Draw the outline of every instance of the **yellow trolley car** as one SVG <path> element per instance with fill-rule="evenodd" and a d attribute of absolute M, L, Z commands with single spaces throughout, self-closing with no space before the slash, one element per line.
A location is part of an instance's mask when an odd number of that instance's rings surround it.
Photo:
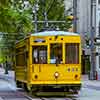
<path fill-rule="evenodd" d="M 57 87 L 62 88 L 66 91 L 70 89 L 75 90 L 79 90 L 81 85 L 81 43 L 80 36 L 77 34 L 69 32 L 59 31 L 44 31 L 46 32 L 41 32 L 33 34 L 32 34 L 24 39 L 16 43 L 16 60 L 15 71 L 16 83 L 18 87 L 23 87 L 28 89 L 29 90 L 33 90 L 38 89 L 41 87 L 47 88 L 48 87 L 53 88 Z"/>

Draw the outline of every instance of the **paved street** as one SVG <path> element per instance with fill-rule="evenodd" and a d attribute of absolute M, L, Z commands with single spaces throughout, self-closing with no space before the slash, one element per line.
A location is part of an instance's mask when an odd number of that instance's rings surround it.
<path fill-rule="evenodd" d="M 79 96 L 77 100 L 99 100 L 100 96 L 100 90 L 96 90 L 94 87 L 94 89 L 90 88 L 86 87 L 88 88 L 82 88 L 82 90 L 80 92 Z"/>
<path fill-rule="evenodd" d="M 34 98 L 31 100 L 99 100 L 100 96 L 100 81 L 92 81 L 88 80 L 87 76 L 83 76 L 82 79 L 82 86 L 81 90 L 78 95 L 72 95 L 67 97 L 61 98 L 56 98 L 58 97 L 54 98 L 55 97 L 47 98 Z M 18 91 L 15 85 L 14 78 L 14 73 L 10 71 L 8 75 L 6 75 L 4 74 L 4 70 L 0 69 L 0 100 L 29 100 L 25 98 L 24 99 L 22 94 L 22 97 L 20 93 L 18 93 Z"/>
<path fill-rule="evenodd" d="M 93 81 L 88 80 L 88 78 L 86 77 L 82 78 L 85 80 L 82 80 L 82 88 L 77 99 L 78 100 L 99 100 L 100 96 L 100 81 L 95 81 L 97 80 Z"/>
<path fill-rule="evenodd" d="M 16 90 L 12 87 L 15 87 L 13 86 L 8 82 L 2 79 L 0 79 L 0 91 L 7 91 Z"/>

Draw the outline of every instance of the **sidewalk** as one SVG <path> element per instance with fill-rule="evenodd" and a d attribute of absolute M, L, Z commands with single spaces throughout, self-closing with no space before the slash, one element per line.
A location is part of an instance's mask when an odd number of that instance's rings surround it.
<path fill-rule="evenodd" d="M 17 90 L 15 80 L 14 71 L 8 71 L 8 74 L 5 74 L 5 70 L 2 68 L 0 68 L 0 79 L 2 79 L 8 82 L 9 84 L 10 89 L 14 90 L 15 92 L 16 88 Z M 7 83 L 7 85 L 8 85 L 8 84 Z"/>
<path fill-rule="evenodd" d="M 92 87 L 99 88 L 100 91 L 100 81 L 98 80 L 90 80 L 88 79 L 88 75 L 83 75 L 82 78 L 82 85 L 86 87 L 87 86 L 88 88 L 88 86 Z"/>
<path fill-rule="evenodd" d="M 14 82 L 15 78 L 14 73 L 14 71 L 8 71 L 8 74 L 5 74 L 5 70 L 2 68 L 0 68 L 0 78 L 6 80 L 10 82 Z"/>

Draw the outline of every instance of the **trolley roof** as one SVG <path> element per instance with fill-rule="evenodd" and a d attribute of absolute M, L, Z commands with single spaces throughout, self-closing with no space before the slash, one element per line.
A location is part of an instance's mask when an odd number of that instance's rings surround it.
<path fill-rule="evenodd" d="M 61 36 L 65 36 L 70 35 L 79 36 L 79 34 L 71 32 L 59 31 L 43 31 L 45 32 L 40 32 L 32 34 L 30 35 L 33 36 L 56 36 L 60 35 Z"/>

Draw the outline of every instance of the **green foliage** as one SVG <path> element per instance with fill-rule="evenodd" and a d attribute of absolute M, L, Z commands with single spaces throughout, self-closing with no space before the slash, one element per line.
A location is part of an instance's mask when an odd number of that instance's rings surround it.
<path fill-rule="evenodd" d="M 39 15 L 38 16 L 39 20 L 44 20 L 44 15 L 43 17 L 44 8 L 46 11 L 48 16 L 48 20 L 57 21 L 65 20 L 64 11 L 65 7 L 64 6 L 63 0 L 45 0 L 45 4 L 43 4 L 42 0 L 40 0 L 39 5 L 40 5 L 39 8 L 39 12 L 38 10 Z M 65 25 L 66 28 L 66 24 L 63 24 L 59 23 L 61 24 L 56 23 L 58 24 L 53 25 L 55 24 L 52 25 L 62 27 L 61 29 L 62 31 Z M 45 9 L 44 7 L 45 5 Z"/>
<path fill-rule="evenodd" d="M 0 0 L 0 7 L 4 7 L 8 5 L 9 4 L 9 0 Z"/>
<path fill-rule="evenodd" d="M 32 22 L 30 16 L 29 18 L 30 14 L 29 11 L 25 10 L 24 9 L 22 13 L 19 11 L 18 10 L 17 5 L 14 7 L 15 6 L 8 3 L 8 6 L 3 7 L 5 6 L 0 6 L 0 31 L 2 32 L 13 33 L 17 33 L 21 32 L 26 33 L 30 31 L 31 29 L 32 31 Z"/>
<path fill-rule="evenodd" d="M 21 3 L 20 1 L 22 0 L 5 0 L 5 3 L 4 0 L 1 0 L 0 3 L 1 1 L 0 5 L 1 3 L 0 10 L 0 31 L 10 33 L 26 33 L 33 32 L 34 28 L 32 21 L 33 20 L 32 16 L 34 17 L 32 13 L 32 7 L 34 6 L 35 0 L 29 0 L 30 6 L 32 6 L 27 9 L 24 9 L 24 7 L 22 7 L 23 1 L 23 0 L 22 1 Z M 64 5 L 63 0 L 44 0 L 46 2 L 44 3 L 43 4 L 43 0 L 39 0 L 38 1 L 39 6 L 38 15 L 38 20 L 44 20 L 44 15 L 43 17 L 44 8 L 47 12 L 48 18 L 48 20 L 55 20 L 53 21 L 62 20 L 66 20 L 66 23 L 61 25 L 62 24 L 55 24 L 55 26 L 60 26 L 62 31 L 65 27 L 65 29 L 70 28 L 71 22 L 69 23 L 66 19 L 65 15 L 64 14 L 64 9 L 65 9 Z M 43 26 L 44 25 L 39 25 L 39 28 L 42 28 Z M 9 1 L 11 2 L 8 2 Z"/>
<path fill-rule="evenodd" d="M 31 32 L 34 32 L 34 26 L 32 22 L 34 18 L 34 15 L 32 11 L 32 8 L 37 0 L 36 1 L 34 0 L 28 0 L 30 4 L 28 5 L 31 7 L 27 8 L 23 8 L 25 7 L 21 5 L 23 5 L 23 1 L 26 1 L 24 0 L 0 0 L 0 32 L 6 33 L 10 34 L 7 36 L 3 36 L 0 42 L 2 42 L 0 43 L 8 49 L 3 50 L 2 53 L 4 56 L 9 54 L 14 51 L 14 45 L 16 44 L 14 44 L 17 39 L 23 38 L 27 34 Z M 48 20 L 58 21 L 56 20 L 66 20 L 66 23 L 64 24 L 56 24 L 53 26 L 60 26 L 58 27 L 62 30 L 66 30 L 71 27 L 72 22 L 70 22 L 67 20 L 65 15 L 64 14 L 64 9 L 65 9 L 63 1 L 65 0 L 44 0 L 46 2 L 44 3 L 43 4 L 43 0 L 39 0 L 38 1 L 39 6 L 38 15 L 38 20 L 44 20 L 44 15 L 43 17 L 44 8 L 47 12 L 48 18 Z M 43 29 L 43 25 L 41 24 L 37 25 L 39 26 L 38 28 L 40 31 L 42 27 Z M 8 42 L 9 40 L 13 40 L 12 42 Z M 25 33 L 23 35 L 19 34 L 21 33 Z M 6 57 L 0 57 L 4 59 Z M 49 25 L 52 26 L 52 24 Z M 13 35 L 13 36 L 11 35 L 12 33 Z M 18 35 L 15 35 L 16 34 Z"/>

